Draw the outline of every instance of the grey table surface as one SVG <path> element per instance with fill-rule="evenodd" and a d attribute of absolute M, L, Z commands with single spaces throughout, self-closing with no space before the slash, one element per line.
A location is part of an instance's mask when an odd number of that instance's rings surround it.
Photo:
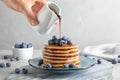
<path fill-rule="evenodd" d="M 20 60 L 19 62 L 15 61 L 10 63 L 13 65 L 9 68 L 0 68 L 0 80 L 7 80 L 7 78 L 10 74 L 11 73 L 15 70 L 15 68 L 23 67 L 27 67 L 26 66 L 30 68 L 33 68 L 29 66 L 28 61 L 29 60 Z M 120 80 L 120 75 L 119 77 L 120 69 L 120 63 L 114 65 L 113 76 L 114 80 Z M 11 61 L 8 59 L 9 60 L 4 60 L 3 57 L 3 55 L 8 55 L 6 54 L 11 55 L 12 55 L 12 51 L 10 50 L 0 50 L 0 62 L 1 62 L 5 63 Z M 33 58 L 40 56 L 41 56 L 41 50 L 34 50 Z M 36 70 L 35 72 L 37 72 Z M 36 78 L 35 80 L 37 80 Z M 37 76 L 37 75 L 36 74 L 36 76 Z"/>

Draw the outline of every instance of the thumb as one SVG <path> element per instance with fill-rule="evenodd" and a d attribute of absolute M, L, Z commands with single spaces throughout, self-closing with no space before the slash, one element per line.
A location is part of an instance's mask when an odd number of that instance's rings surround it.
<path fill-rule="evenodd" d="M 29 18 L 29 21 L 32 26 L 36 26 L 38 23 L 38 22 L 37 18 Z"/>

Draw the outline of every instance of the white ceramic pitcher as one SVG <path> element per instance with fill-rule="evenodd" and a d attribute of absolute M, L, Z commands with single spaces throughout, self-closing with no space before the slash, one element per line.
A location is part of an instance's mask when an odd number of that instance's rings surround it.
<path fill-rule="evenodd" d="M 49 8 L 51 8 L 58 14 L 60 15 L 61 11 L 60 7 L 54 2 L 50 1 L 48 1 L 42 8 L 38 13 L 37 17 L 39 22 L 39 24 L 37 26 L 33 27 L 33 28 L 41 34 L 48 34 L 54 26 L 56 24 L 54 24 L 56 20 L 57 22 L 58 18 L 56 14 Z"/>

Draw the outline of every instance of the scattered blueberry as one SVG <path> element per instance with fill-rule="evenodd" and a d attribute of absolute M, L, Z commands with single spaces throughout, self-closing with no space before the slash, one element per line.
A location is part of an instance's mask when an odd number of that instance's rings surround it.
<path fill-rule="evenodd" d="M 41 65 L 43 63 L 43 59 L 40 59 L 38 65 Z"/>
<path fill-rule="evenodd" d="M 72 64 L 69 64 L 69 68 L 76 68 L 76 65 L 74 63 L 70 63 Z"/>
<path fill-rule="evenodd" d="M 84 57 L 88 57 L 88 55 L 84 55 Z"/>
<path fill-rule="evenodd" d="M 23 48 L 27 48 L 27 43 L 23 42 L 22 41 L 21 47 Z"/>
<path fill-rule="evenodd" d="M 20 48 L 20 44 L 18 44 L 16 43 L 14 47 L 16 48 Z"/>
<path fill-rule="evenodd" d="M 0 68 L 6 67 L 5 66 L 5 64 L 4 63 L 0 63 Z"/>
<path fill-rule="evenodd" d="M 54 41 L 58 38 L 54 35 L 53 37 L 52 37 L 53 42 Z"/>
<path fill-rule="evenodd" d="M 18 57 L 16 57 L 16 61 L 19 61 L 21 59 Z"/>
<path fill-rule="evenodd" d="M 32 47 L 32 43 L 28 43 L 30 44 L 27 44 L 27 48 L 31 48 Z"/>
<path fill-rule="evenodd" d="M 9 61 L 13 61 L 17 60 L 13 57 L 9 59 L 11 60 Z"/>
<path fill-rule="evenodd" d="M 68 68 L 68 64 L 64 64 L 63 67 L 64 68 Z"/>
<path fill-rule="evenodd" d="M 118 58 L 120 58 L 120 55 L 118 55 Z"/>
<path fill-rule="evenodd" d="M 91 58 L 94 59 L 95 61 L 95 58 Z"/>
<path fill-rule="evenodd" d="M 27 74 L 28 73 L 28 69 L 27 68 L 23 68 L 22 70 L 23 74 Z"/>
<path fill-rule="evenodd" d="M 98 59 L 97 62 L 99 64 L 103 63 L 102 62 L 101 59 Z"/>
<path fill-rule="evenodd" d="M 9 59 L 10 57 L 10 55 L 4 55 L 4 59 Z"/>
<path fill-rule="evenodd" d="M 53 67 L 52 66 L 51 64 L 46 64 L 45 68 L 49 69 Z"/>
<path fill-rule="evenodd" d="M 6 67 L 10 67 L 11 65 L 11 63 L 6 63 Z"/>
<path fill-rule="evenodd" d="M 50 45 L 54 44 L 54 41 L 50 39 L 48 42 L 49 46 Z"/>
<path fill-rule="evenodd" d="M 118 63 L 118 59 L 117 58 L 113 58 L 112 60 L 112 64 L 117 64 Z"/>
<path fill-rule="evenodd" d="M 16 74 L 18 74 L 22 71 L 18 68 L 16 68 L 15 71 Z"/>

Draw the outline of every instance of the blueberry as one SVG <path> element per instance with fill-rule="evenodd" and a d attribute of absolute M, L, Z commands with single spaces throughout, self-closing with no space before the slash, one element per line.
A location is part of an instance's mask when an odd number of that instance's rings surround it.
<path fill-rule="evenodd" d="M 16 43 L 14 47 L 16 48 L 20 48 L 20 44 L 18 44 Z"/>
<path fill-rule="evenodd" d="M 63 46 L 65 43 L 65 41 L 64 40 L 60 40 L 59 45 L 59 46 Z"/>
<path fill-rule="evenodd" d="M 48 42 L 49 46 L 50 45 L 54 44 L 54 41 L 50 39 Z"/>
<path fill-rule="evenodd" d="M 9 59 L 10 57 L 10 55 L 4 55 L 4 59 Z"/>
<path fill-rule="evenodd" d="M 27 74 L 28 73 L 28 69 L 27 68 L 23 68 L 22 70 L 23 74 Z"/>
<path fill-rule="evenodd" d="M 10 67 L 11 65 L 11 63 L 6 63 L 6 67 Z"/>
<path fill-rule="evenodd" d="M 76 65 L 74 63 L 70 63 L 72 64 L 69 64 L 69 68 L 76 68 Z"/>
<path fill-rule="evenodd" d="M 59 46 L 62 46 L 65 45 L 61 42 L 60 41 Z"/>
<path fill-rule="evenodd" d="M 62 40 L 67 40 L 69 38 L 65 36 L 64 37 L 63 35 Z"/>
<path fill-rule="evenodd" d="M 120 55 L 118 55 L 118 58 L 120 58 Z"/>
<path fill-rule="evenodd" d="M 84 55 L 84 57 L 88 57 L 88 55 Z"/>
<path fill-rule="evenodd" d="M 49 62 L 49 64 L 46 64 L 45 68 L 49 69 L 53 67 L 52 66 Z"/>
<path fill-rule="evenodd" d="M 21 48 L 27 48 L 27 43 L 23 42 L 22 41 Z"/>
<path fill-rule="evenodd" d="M 73 43 L 70 39 L 69 41 L 68 39 L 67 44 L 73 44 Z"/>
<path fill-rule="evenodd" d="M 67 44 L 69 42 L 65 40 L 64 39 L 64 44 Z"/>
<path fill-rule="evenodd" d="M 63 42 L 61 43 L 66 44 L 68 42 L 64 40 L 60 40 L 60 42 Z"/>
<path fill-rule="evenodd" d="M 18 74 L 22 71 L 18 68 L 16 68 L 15 71 L 16 74 Z"/>
<path fill-rule="evenodd" d="M 94 59 L 95 61 L 95 58 L 91 58 Z"/>
<path fill-rule="evenodd" d="M 55 40 L 55 45 L 59 45 L 60 39 L 56 39 L 58 40 Z"/>
<path fill-rule="evenodd" d="M 21 59 L 18 57 L 15 58 L 17 62 L 18 61 Z"/>
<path fill-rule="evenodd" d="M 102 62 L 101 59 L 98 59 L 97 62 L 99 64 L 103 63 Z"/>
<path fill-rule="evenodd" d="M 113 58 L 112 60 L 112 64 L 117 64 L 118 63 L 118 59 L 117 58 Z"/>
<path fill-rule="evenodd" d="M 61 39 L 57 39 L 55 42 L 55 44 L 59 46 L 63 46 L 66 42 L 65 41 Z"/>
<path fill-rule="evenodd" d="M 13 61 L 17 60 L 13 57 L 9 59 L 11 60 L 9 61 Z"/>
<path fill-rule="evenodd" d="M 0 63 L 0 68 L 6 67 L 5 66 L 5 64 L 4 63 Z"/>
<path fill-rule="evenodd" d="M 63 67 L 64 68 L 68 68 L 68 64 L 64 64 Z"/>
<path fill-rule="evenodd" d="M 53 42 L 54 41 L 58 38 L 54 35 L 53 37 L 52 37 Z"/>
<path fill-rule="evenodd" d="M 22 48 L 22 44 L 18 45 L 21 47 L 19 48 Z"/>
<path fill-rule="evenodd" d="M 32 47 L 32 43 L 28 43 L 30 44 L 27 44 L 27 48 L 31 48 Z"/>
<path fill-rule="evenodd" d="M 40 59 L 38 65 L 44 64 L 43 63 L 43 59 Z"/>

